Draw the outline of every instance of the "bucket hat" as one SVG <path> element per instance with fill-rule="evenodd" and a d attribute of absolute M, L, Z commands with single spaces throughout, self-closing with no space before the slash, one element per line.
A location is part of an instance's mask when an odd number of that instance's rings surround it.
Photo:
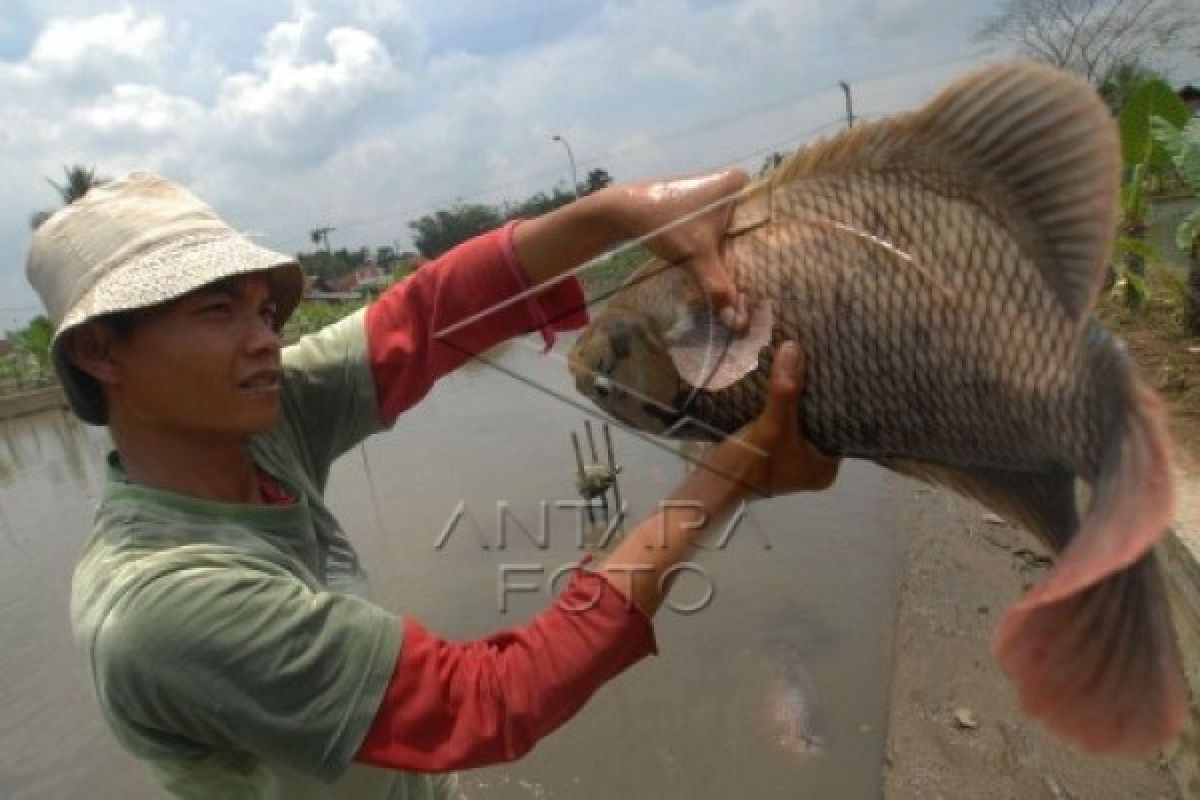
<path fill-rule="evenodd" d="M 26 275 L 43 302 L 55 330 L 51 345 L 55 367 L 71 407 L 86 423 L 106 424 L 106 410 L 97 383 L 67 360 L 65 342 L 70 332 L 89 320 L 102 315 L 151 307 L 174 299 L 210 283 L 239 274 L 267 271 L 279 322 L 286 321 L 303 295 L 303 272 L 293 257 L 257 245 L 222 220 L 211 208 L 183 187 L 159 175 L 140 172 L 93 187 L 87 194 L 51 216 L 34 233 L 27 258 Z"/>

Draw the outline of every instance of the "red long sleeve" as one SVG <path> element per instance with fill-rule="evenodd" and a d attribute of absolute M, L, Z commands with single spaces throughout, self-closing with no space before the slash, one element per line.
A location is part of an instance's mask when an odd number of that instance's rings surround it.
<path fill-rule="evenodd" d="M 404 641 L 393 678 L 356 760 L 377 766 L 426 772 L 441 772 L 515 760 L 529 751 L 535 743 L 575 714 L 601 685 L 642 658 L 657 651 L 650 620 L 600 575 L 581 568 L 554 605 L 542 612 L 527 626 L 507 630 L 476 642 L 450 643 L 435 636 L 413 621 L 406 619 Z"/>
<path fill-rule="evenodd" d="M 549 348 L 555 332 L 579 328 L 588 322 L 584 296 L 578 281 L 572 276 L 547 285 L 527 298 L 512 301 L 530 287 L 517 262 L 511 239 L 517 220 L 463 243 L 432 262 L 426 263 L 401 282 L 392 287 L 368 308 L 366 319 L 369 356 L 378 393 L 381 419 L 390 425 L 400 413 L 422 399 L 437 379 L 458 367 L 468 359 L 513 336 L 540 329 Z"/>

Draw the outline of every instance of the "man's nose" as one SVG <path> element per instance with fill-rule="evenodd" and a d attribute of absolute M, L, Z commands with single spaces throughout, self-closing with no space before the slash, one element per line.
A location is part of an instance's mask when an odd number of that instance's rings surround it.
<path fill-rule="evenodd" d="M 258 353 L 264 350 L 271 350 L 278 349 L 280 345 L 280 334 L 275 329 L 272 323 L 259 314 L 255 314 L 248 324 L 244 337 L 246 350 L 251 353 Z"/>

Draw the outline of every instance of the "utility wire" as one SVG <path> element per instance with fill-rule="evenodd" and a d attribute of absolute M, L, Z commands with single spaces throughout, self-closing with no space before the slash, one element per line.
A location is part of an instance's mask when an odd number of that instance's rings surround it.
<path fill-rule="evenodd" d="M 789 95 L 668 131 L 646 141 L 608 149 L 602 153 L 576 159 L 580 172 L 593 165 L 602 165 L 614 158 L 643 150 L 659 147 L 667 143 L 716 129 L 724 125 L 786 106 L 813 99 L 828 92 L 836 91 L 836 85 Z M 337 227 L 344 230 L 391 220 L 410 220 L 467 201 L 497 194 L 514 187 L 535 185 L 538 180 L 559 174 L 560 168 L 554 167 L 526 174 L 503 183 L 416 206 L 392 209 L 385 213 L 337 221 Z M 962 53 L 955 56 L 899 72 L 878 71 L 864 75 L 851 75 L 849 79 L 858 87 L 876 81 L 914 74 L 978 58 L 977 53 Z M 790 136 L 776 144 L 761 147 L 740 158 L 725 163 L 734 164 L 759 152 L 768 152 L 785 144 L 799 142 L 821 129 L 843 120 L 839 118 L 797 135 Z M 284 241 L 288 245 L 307 240 L 298 236 Z M 859 113 L 858 118 L 881 115 L 877 112 L 873 114 Z"/>

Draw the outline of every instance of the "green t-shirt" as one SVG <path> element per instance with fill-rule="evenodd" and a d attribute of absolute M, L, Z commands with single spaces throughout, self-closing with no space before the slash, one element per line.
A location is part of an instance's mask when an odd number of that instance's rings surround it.
<path fill-rule="evenodd" d="M 332 460 L 381 427 L 367 352 L 362 311 L 283 350 L 284 375 L 281 419 L 274 429 L 251 440 L 256 464 L 277 478 L 298 502 L 287 506 L 259 506 L 205 501 L 134 485 L 113 462 L 105 494 L 74 576 L 71 613 L 75 636 L 85 654 L 103 714 L 122 746 L 151 766 L 162 784 L 178 797 L 307 800 L 311 798 L 408 799 L 449 797 L 453 776 L 428 776 L 377 769 L 352 763 L 385 691 L 401 648 L 402 628 L 399 618 L 369 601 L 365 575 L 352 546 L 321 499 Z"/>

